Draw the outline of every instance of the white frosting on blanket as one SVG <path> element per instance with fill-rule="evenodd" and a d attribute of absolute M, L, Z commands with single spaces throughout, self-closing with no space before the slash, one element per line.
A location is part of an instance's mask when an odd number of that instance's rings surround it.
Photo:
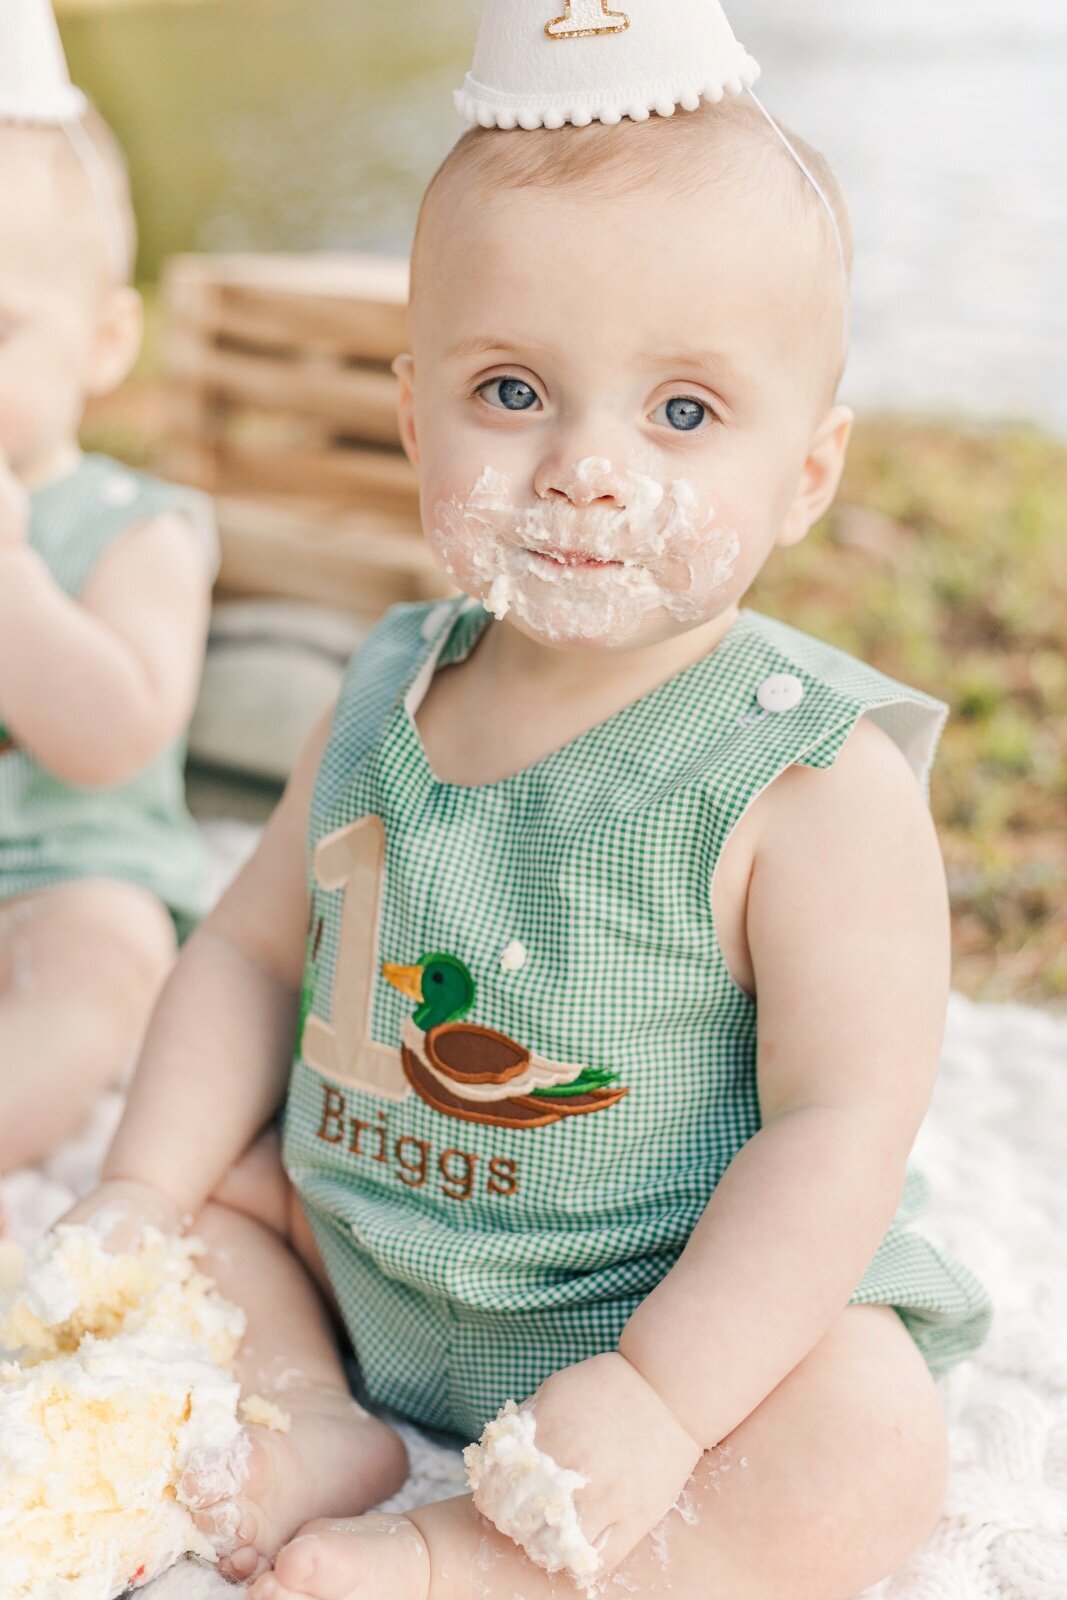
<path fill-rule="evenodd" d="M 17 1279 L 0 1294 L 0 1593 L 4 1600 L 111 1600 L 130 1583 L 140 1586 L 188 1551 L 214 1561 L 212 1542 L 197 1530 L 182 1493 L 183 1473 L 207 1459 L 225 1463 L 229 1492 L 236 1491 L 249 1444 L 238 1420 L 239 1390 L 232 1367 L 244 1328 L 244 1314 L 221 1298 L 193 1262 L 200 1246 L 146 1229 L 138 1251 L 108 1254 L 96 1228 L 59 1227 L 29 1251 Z"/>

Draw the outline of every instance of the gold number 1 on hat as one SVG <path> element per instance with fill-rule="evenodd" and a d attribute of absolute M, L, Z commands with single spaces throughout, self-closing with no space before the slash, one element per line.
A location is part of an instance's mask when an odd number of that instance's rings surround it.
<path fill-rule="evenodd" d="M 607 0 L 565 0 L 565 14 L 546 23 L 544 31 L 549 38 L 564 39 L 625 31 L 630 25 L 630 18 L 622 12 L 615 12 L 607 10 Z"/>

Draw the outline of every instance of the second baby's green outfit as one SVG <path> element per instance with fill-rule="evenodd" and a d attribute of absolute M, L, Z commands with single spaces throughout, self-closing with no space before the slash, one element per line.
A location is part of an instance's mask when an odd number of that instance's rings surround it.
<path fill-rule="evenodd" d="M 108 877 L 145 887 L 169 908 L 180 936 L 184 936 L 208 907 L 207 855 L 184 799 L 184 735 L 132 778 L 112 787 L 86 787 L 64 781 L 39 764 L 4 725 L 0 693 L 0 903 L 74 879 Z M 139 525 L 168 512 L 182 516 L 203 550 L 207 582 L 213 581 L 219 561 L 210 500 L 200 492 L 152 478 L 101 455 L 84 455 L 72 471 L 31 493 L 28 544 L 40 555 L 60 590 L 77 602 L 105 552 Z"/>
<path fill-rule="evenodd" d="M 760 1128 L 756 1073 L 756 1004 L 731 977 L 714 934 L 711 878 L 727 837 L 754 798 L 788 766 L 830 767 L 859 717 L 869 715 L 899 744 L 925 788 L 946 707 L 827 645 L 748 609 L 709 655 L 533 766 L 497 783 L 467 788 L 436 779 L 413 719 L 435 669 L 469 655 L 490 619 L 464 600 L 440 607 L 402 606 L 389 614 L 349 666 L 313 794 L 308 845 L 312 904 L 302 1030 L 285 1113 L 284 1161 L 308 1212 L 371 1397 L 427 1426 L 476 1436 L 507 1398 L 523 1399 L 554 1371 L 614 1347 L 629 1316 L 675 1263 L 732 1157 Z M 911 1167 L 898 1213 L 851 1299 L 894 1306 L 935 1374 L 964 1358 L 983 1341 L 991 1314 L 980 1282 L 910 1225 L 926 1196 L 922 1175 Z"/>

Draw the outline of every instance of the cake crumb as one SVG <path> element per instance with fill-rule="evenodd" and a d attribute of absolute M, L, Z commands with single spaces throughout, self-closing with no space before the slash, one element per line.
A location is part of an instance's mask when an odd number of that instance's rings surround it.
<path fill-rule="evenodd" d="M 291 1425 L 291 1415 L 271 1401 L 260 1395 L 249 1395 L 240 1401 L 239 1412 L 243 1421 L 250 1424 L 262 1426 L 272 1431 L 283 1434 L 289 1433 Z"/>

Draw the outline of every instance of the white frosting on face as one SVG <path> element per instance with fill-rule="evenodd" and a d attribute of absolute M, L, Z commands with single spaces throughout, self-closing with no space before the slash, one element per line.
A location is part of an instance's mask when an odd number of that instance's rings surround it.
<path fill-rule="evenodd" d="M 520 1546 L 535 1564 L 550 1574 L 562 1572 L 587 1593 L 592 1593 L 593 1581 L 602 1567 L 601 1556 L 582 1531 L 574 1499 L 575 1493 L 589 1482 L 581 1473 L 561 1467 L 535 1444 L 535 1418 L 531 1407 L 519 1408 L 509 1400 L 496 1419 L 487 1425 L 478 1443 L 467 1447 L 463 1454 L 476 1507 L 500 1532 Z"/>
<path fill-rule="evenodd" d="M 140 1249 L 123 1254 L 105 1252 L 98 1229 L 65 1225 L 38 1243 L 25 1257 L 22 1272 L 0 1295 L 0 1593 L 4 1600 L 111 1600 L 133 1581 L 139 1587 L 188 1551 L 214 1562 L 220 1543 L 197 1530 L 185 1490 L 193 1475 L 199 1491 L 212 1464 L 219 1493 L 233 1497 L 241 1482 L 250 1445 L 238 1419 L 239 1388 L 232 1365 L 244 1328 L 244 1314 L 221 1298 L 193 1263 L 200 1246 L 145 1229 Z"/>
<path fill-rule="evenodd" d="M 518 505 L 510 478 L 487 465 L 467 495 L 438 501 L 429 541 L 443 567 L 458 586 L 479 599 L 498 620 L 510 612 L 528 631 L 553 643 L 623 645 L 634 638 L 648 614 L 661 609 L 678 623 L 691 625 L 711 618 L 724 608 L 725 592 L 740 553 L 738 532 L 716 517 L 714 506 L 700 504 L 691 483 L 679 476 L 666 483 L 634 466 L 616 474 L 607 458 L 587 457 L 575 465 L 567 494 L 537 500 L 533 505 Z"/>

